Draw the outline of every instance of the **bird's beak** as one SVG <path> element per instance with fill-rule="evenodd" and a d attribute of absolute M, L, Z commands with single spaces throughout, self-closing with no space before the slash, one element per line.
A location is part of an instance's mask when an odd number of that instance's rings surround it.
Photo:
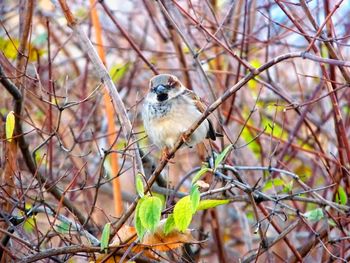
<path fill-rule="evenodd" d="M 158 95 L 162 94 L 166 94 L 167 93 L 167 89 L 166 87 L 162 85 L 157 85 L 159 86 L 155 87 L 154 92 Z"/>

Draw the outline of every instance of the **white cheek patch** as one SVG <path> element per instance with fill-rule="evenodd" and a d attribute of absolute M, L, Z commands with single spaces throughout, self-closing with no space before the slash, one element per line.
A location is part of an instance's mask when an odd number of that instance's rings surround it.
<path fill-rule="evenodd" d="M 184 87 L 182 86 L 179 88 L 173 88 L 168 92 L 169 98 L 173 98 L 183 93 L 184 91 Z"/>
<path fill-rule="evenodd" d="M 154 103 L 158 103 L 157 97 L 155 93 L 150 92 L 147 96 L 146 98 L 146 102 L 153 104 Z"/>

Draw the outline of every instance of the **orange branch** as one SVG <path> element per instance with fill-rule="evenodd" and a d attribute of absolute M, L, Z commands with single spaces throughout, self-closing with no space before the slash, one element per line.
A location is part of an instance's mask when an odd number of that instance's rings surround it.
<path fill-rule="evenodd" d="M 93 26 L 95 30 L 95 34 L 97 46 L 97 51 L 100 58 L 106 66 L 106 59 L 104 50 L 103 46 L 102 31 L 97 11 L 95 5 L 95 0 L 90 0 L 91 10 L 91 17 Z M 108 130 L 108 134 L 115 134 L 116 126 L 114 120 L 115 118 L 113 105 L 109 96 L 107 92 L 104 92 L 104 100 L 107 119 Z M 112 182 L 113 188 L 114 210 L 116 216 L 120 216 L 123 211 L 123 207 L 121 191 L 120 182 L 119 177 L 115 177 L 115 178 Z M 115 173 L 119 170 L 118 159 L 118 155 L 115 153 L 111 153 L 110 157 L 112 172 Z M 109 135 L 107 138 L 110 145 L 112 145 L 114 141 L 113 135 Z"/>

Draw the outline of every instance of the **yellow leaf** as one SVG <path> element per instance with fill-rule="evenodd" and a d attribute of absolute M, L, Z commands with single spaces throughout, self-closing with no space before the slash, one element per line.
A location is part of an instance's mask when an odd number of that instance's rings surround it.
<path fill-rule="evenodd" d="M 124 64 L 117 64 L 111 68 L 109 72 L 111 77 L 113 81 L 113 82 L 118 83 L 125 75 L 128 71 L 130 67 L 131 63 L 129 62 L 128 62 Z"/>
<path fill-rule="evenodd" d="M 250 89 L 256 89 L 258 82 L 254 79 L 250 80 L 249 80 L 247 84 Z"/>
<path fill-rule="evenodd" d="M 4 54 L 7 58 L 14 59 L 16 59 L 18 55 L 19 40 L 17 39 L 11 39 L 11 40 L 0 37 L 0 49 Z M 30 62 L 35 61 L 36 61 L 38 56 L 45 54 L 45 50 L 37 48 L 35 45 L 29 44 L 28 43 L 27 48 L 29 52 L 28 54 L 29 60 Z"/>
<path fill-rule="evenodd" d="M 254 59 L 250 61 L 250 65 L 254 68 L 258 69 L 261 65 L 260 61 L 256 59 Z M 247 84 L 250 89 L 256 89 L 258 82 L 254 79 L 253 79 L 249 81 L 248 82 Z"/>
<path fill-rule="evenodd" d="M 190 52 L 190 51 L 187 45 L 184 45 L 182 49 L 185 54 L 189 54 Z"/>
<path fill-rule="evenodd" d="M 36 222 L 36 220 L 35 215 L 33 215 L 29 217 L 24 221 L 23 228 L 27 233 L 32 233 L 34 229 Z M 32 205 L 28 203 L 25 203 L 25 210 L 28 211 L 32 208 Z M 20 212 L 20 213 L 23 217 L 25 214 L 24 212 Z"/>
<path fill-rule="evenodd" d="M 6 119 L 6 138 L 10 143 L 12 140 L 15 124 L 15 119 L 14 112 L 12 111 L 10 111 L 7 116 Z"/>
<path fill-rule="evenodd" d="M 19 40 L 15 39 L 13 39 L 11 40 L 0 37 L 0 48 L 1 50 L 8 59 L 13 59 L 17 58 L 17 53 L 18 55 L 17 48 L 19 45 Z"/>
<path fill-rule="evenodd" d="M 258 68 L 262 65 L 261 64 L 259 60 L 255 59 L 254 59 L 250 61 L 251 66 L 257 69 Z"/>

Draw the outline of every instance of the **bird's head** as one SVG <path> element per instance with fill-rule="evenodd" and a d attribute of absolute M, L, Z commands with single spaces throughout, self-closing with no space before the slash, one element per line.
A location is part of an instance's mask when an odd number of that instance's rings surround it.
<path fill-rule="evenodd" d="M 175 75 L 167 74 L 161 74 L 153 77 L 150 81 L 150 90 L 148 96 L 148 100 L 151 102 L 155 103 L 166 102 L 164 101 L 170 100 L 175 97 L 182 92 L 185 88 Z"/>

